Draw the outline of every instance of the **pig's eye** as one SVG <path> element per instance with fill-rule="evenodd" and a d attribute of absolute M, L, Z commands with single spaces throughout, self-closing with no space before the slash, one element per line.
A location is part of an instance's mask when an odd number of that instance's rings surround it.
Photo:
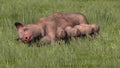
<path fill-rule="evenodd" d="M 27 31 L 28 29 L 29 28 L 24 28 L 24 31 Z"/>

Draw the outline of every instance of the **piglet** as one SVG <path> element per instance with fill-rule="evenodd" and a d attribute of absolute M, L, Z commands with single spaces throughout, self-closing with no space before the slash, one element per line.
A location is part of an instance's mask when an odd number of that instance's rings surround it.
<path fill-rule="evenodd" d="M 64 39 L 66 35 L 65 31 L 63 31 L 65 30 L 60 27 L 58 27 L 56 33 L 56 39 Z"/>
<path fill-rule="evenodd" d="M 89 25 L 91 26 L 93 30 L 93 34 L 99 34 L 100 28 L 101 27 L 97 24 L 93 24 Z"/>
<path fill-rule="evenodd" d="M 78 29 L 80 31 L 80 35 L 83 36 L 91 35 L 93 31 L 92 27 L 90 25 L 86 24 L 82 24 L 80 25 L 76 25 L 74 28 Z"/>
<path fill-rule="evenodd" d="M 80 31 L 76 28 L 70 27 L 72 26 L 68 26 L 65 28 L 65 32 L 66 32 L 68 37 L 78 37 L 76 36 L 80 35 Z"/>

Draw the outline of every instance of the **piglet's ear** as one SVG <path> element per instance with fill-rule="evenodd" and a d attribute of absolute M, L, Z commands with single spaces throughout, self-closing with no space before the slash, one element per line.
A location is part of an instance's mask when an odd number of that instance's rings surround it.
<path fill-rule="evenodd" d="M 16 27 L 18 29 L 22 27 L 24 27 L 22 26 L 24 25 L 19 22 L 15 22 L 15 24 L 14 24 Z"/>

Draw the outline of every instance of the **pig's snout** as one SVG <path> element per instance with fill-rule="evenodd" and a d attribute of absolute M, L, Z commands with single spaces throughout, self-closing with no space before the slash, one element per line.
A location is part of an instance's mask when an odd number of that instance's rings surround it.
<path fill-rule="evenodd" d="M 31 37 L 24 37 L 24 40 L 22 40 L 26 43 L 30 42 L 31 41 Z"/>

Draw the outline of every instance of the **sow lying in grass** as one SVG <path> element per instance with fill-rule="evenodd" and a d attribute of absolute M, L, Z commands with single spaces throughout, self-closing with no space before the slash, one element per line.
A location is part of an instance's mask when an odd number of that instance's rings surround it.
<path fill-rule="evenodd" d="M 67 32 L 67 30 L 64 34 L 64 30 L 66 30 L 66 27 L 72 27 L 72 31 L 75 32 L 77 32 L 72 34 L 71 32 L 71 37 L 72 35 L 74 36 L 78 36 L 74 34 L 79 34 L 78 30 L 79 30 L 76 25 L 88 25 L 87 19 L 86 18 L 83 14 L 77 13 L 55 13 L 51 15 L 49 15 L 49 16 L 38 19 L 36 23 L 24 25 L 22 23 L 18 22 L 15 23 L 15 25 L 18 30 L 19 38 L 22 42 L 27 43 L 29 43 L 36 38 L 41 37 L 42 37 L 41 40 L 41 41 L 45 43 L 49 43 L 54 44 L 54 43 L 56 39 L 60 39 L 65 38 L 63 37 L 67 35 L 66 34 L 70 36 L 69 33 L 65 33 Z M 86 26 L 86 28 L 88 27 L 90 26 Z M 96 31 L 95 29 L 94 31 Z M 92 32 L 91 30 L 90 32 Z M 81 33 L 83 33 L 82 31 Z"/>

